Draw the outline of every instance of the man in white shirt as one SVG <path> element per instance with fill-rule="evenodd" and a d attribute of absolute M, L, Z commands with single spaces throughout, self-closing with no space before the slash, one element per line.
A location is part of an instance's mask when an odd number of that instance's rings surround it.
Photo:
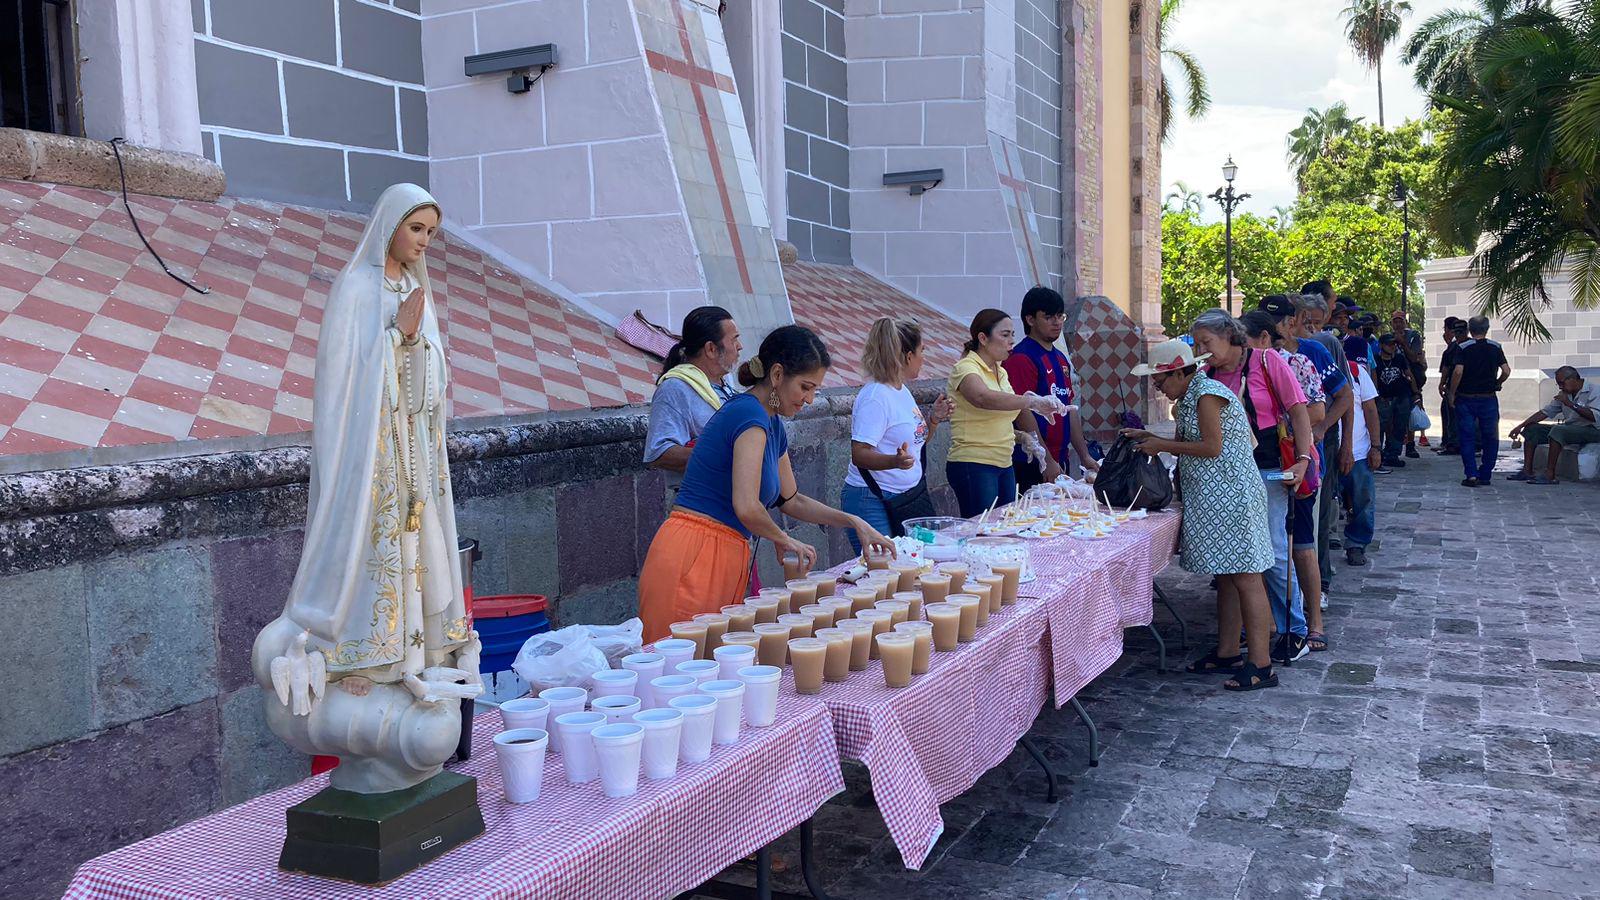
<path fill-rule="evenodd" d="M 1521 472 L 1508 476 L 1508 480 L 1523 481 L 1532 484 L 1549 485 L 1557 483 L 1556 472 L 1558 459 L 1566 446 L 1576 447 L 1600 441 L 1600 389 L 1586 382 L 1572 366 L 1563 366 L 1556 371 L 1555 378 L 1560 389 L 1551 402 L 1514 427 L 1509 433 L 1513 439 L 1524 435 L 1524 464 Z M 1549 443 L 1546 474 L 1538 477 L 1532 474 L 1534 454 L 1537 446 Z M 1545 423 L 1546 418 L 1555 420 L 1554 424 Z"/>
<path fill-rule="evenodd" d="M 1372 541 L 1375 530 L 1374 470 L 1382 463 L 1381 449 L 1373 445 L 1372 436 L 1379 433 L 1379 420 L 1376 402 L 1378 391 L 1364 363 L 1351 363 L 1350 367 L 1355 376 L 1354 400 L 1356 405 L 1352 435 L 1351 452 L 1340 460 L 1342 496 L 1351 504 L 1344 531 L 1344 545 L 1347 563 L 1353 566 L 1367 565 L 1366 548 Z"/>

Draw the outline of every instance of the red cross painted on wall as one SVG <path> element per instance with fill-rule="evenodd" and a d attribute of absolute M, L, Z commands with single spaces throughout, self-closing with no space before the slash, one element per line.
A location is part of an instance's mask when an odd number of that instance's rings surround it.
<path fill-rule="evenodd" d="M 680 0 L 667 0 L 675 15 L 683 59 L 677 59 L 654 50 L 646 50 L 647 63 L 651 68 L 689 81 L 706 144 L 709 161 L 721 204 L 733 253 L 744 291 L 752 294 L 753 288 L 734 213 L 732 201 L 705 96 L 702 92 L 705 88 L 736 95 L 735 85 L 728 76 L 702 66 L 696 62 Z"/>
<path fill-rule="evenodd" d="M 1004 160 L 1006 171 L 999 176 L 1000 183 L 1013 191 L 1014 204 L 1021 229 L 1021 239 L 1027 253 L 1031 273 L 1035 284 L 1042 284 L 1044 280 L 1035 257 L 1026 218 L 1027 212 L 1024 203 L 1025 192 L 1029 191 L 1029 185 L 1015 176 L 1012 169 L 1010 155 L 1006 147 L 1001 145 L 1001 155 Z"/>

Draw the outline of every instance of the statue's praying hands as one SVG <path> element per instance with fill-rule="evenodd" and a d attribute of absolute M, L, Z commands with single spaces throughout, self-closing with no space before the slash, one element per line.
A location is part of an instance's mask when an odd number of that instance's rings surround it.
<path fill-rule="evenodd" d="M 317 702 L 323 697 L 327 681 L 324 656 L 319 650 L 305 651 L 309 633 L 303 630 L 292 641 L 284 655 L 274 658 L 270 664 L 271 681 L 279 701 L 296 716 L 308 715 Z"/>
<path fill-rule="evenodd" d="M 420 676 L 409 674 L 405 675 L 402 682 L 417 700 L 426 703 L 435 703 L 443 700 L 475 698 L 483 692 L 484 688 L 477 673 L 453 667 L 436 666 L 423 669 Z"/>
<path fill-rule="evenodd" d="M 425 299 L 425 291 L 419 287 L 412 291 L 399 306 L 395 319 L 395 327 L 408 342 L 416 338 L 419 329 L 421 325 Z"/>

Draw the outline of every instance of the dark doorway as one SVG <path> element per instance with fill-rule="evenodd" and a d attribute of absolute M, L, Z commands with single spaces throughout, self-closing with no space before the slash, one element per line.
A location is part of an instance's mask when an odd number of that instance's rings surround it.
<path fill-rule="evenodd" d="M 75 45 L 70 0 L 0 0 L 0 126 L 66 134 L 80 133 L 76 84 Z"/>

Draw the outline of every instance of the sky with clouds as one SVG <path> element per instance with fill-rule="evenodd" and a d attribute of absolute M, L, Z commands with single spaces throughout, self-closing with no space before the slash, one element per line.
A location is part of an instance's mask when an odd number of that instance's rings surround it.
<path fill-rule="evenodd" d="M 1378 103 L 1375 77 L 1357 61 L 1344 37 L 1340 13 L 1347 0 L 1186 0 L 1171 40 L 1193 52 L 1208 76 L 1213 107 L 1203 119 L 1191 120 L 1179 114 L 1162 157 L 1162 195 L 1169 193 L 1177 180 L 1206 195 L 1222 185 L 1221 167 L 1230 153 L 1239 169 L 1234 188 L 1252 194 L 1240 209 L 1265 216 L 1293 202 L 1296 191 L 1285 151 L 1287 133 L 1299 124 L 1308 107 L 1324 108 L 1343 99 L 1354 114 L 1376 124 Z M 1424 99 L 1413 83 L 1410 70 L 1399 62 L 1400 46 L 1422 20 L 1448 7 L 1472 5 L 1461 0 L 1411 0 L 1413 11 L 1402 23 L 1401 36 L 1390 49 L 1383 63 L 1385 119 L 1390 126 L 1423 113 Z M 1204 216 L 1208 221 L 1222 218 L 1218 204 L 1207 199 Z M 1176 65 L 1164 63 L 1170 79 L 1180 78 Z"/>

